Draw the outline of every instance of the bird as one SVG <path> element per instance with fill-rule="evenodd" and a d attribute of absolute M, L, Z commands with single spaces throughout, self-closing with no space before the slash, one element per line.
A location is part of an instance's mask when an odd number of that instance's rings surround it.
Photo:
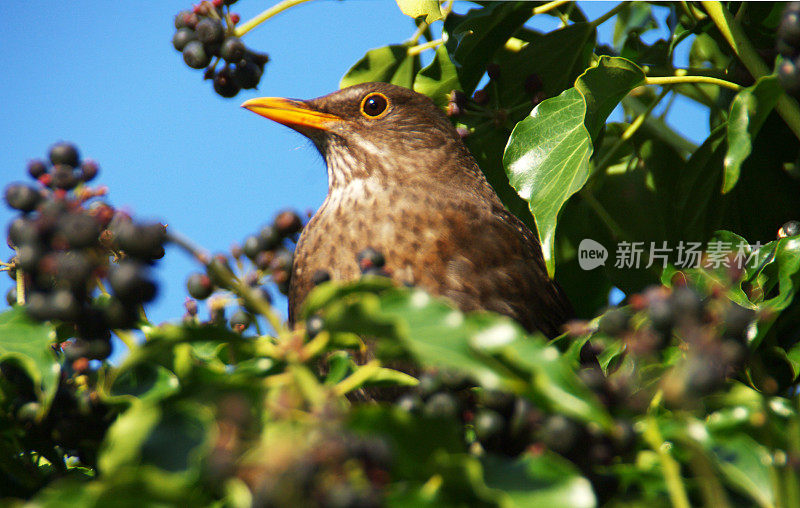
<path fill-rule="evenodd" d="M 316 146 L 327 165 L 328 191 L 325 200 L 303 230 L 295 249 L 288 296 L 290 324 L 298 319 L 303 301 L 314 286 L 314 273 L 326 271 L 332 280 L 351 281 L 362 276 L 356 256 L 367 247 L 384 254 L 388 274 L 398 283 L 419 287 L 431 294 L 448 299 L 462 311 L 492 311 L 513 318 L 529 332 L 538 331 L 549 337 L 557 336 L 573 311 L 569 301 L 557 283 L 548 276 L 538 236 L 503 205 L 447 116 L 427 96 L 394 84 L 372 82 L 354 85 L 312 100 L 266 97 L 247 100 L 242 107 L 303 134 Z"/>

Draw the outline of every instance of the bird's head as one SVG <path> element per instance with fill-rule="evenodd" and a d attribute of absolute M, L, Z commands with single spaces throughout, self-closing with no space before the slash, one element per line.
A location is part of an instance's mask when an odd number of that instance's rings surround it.
<path fill-rule="evenodd" d="M 463 174 L 466 160 L 467 173 L 479 172 L 455 129 L 447 118 L 428 97 L 403 87 L 384 83 L 365 83 L 346 88 L 325 96 L 306 101 L 281 98 L 259 98 L 246 101 L 242 107 L 296 130 L 312 140 L 327 162 L 330 188 L 345 185 L 356 178 L 376 178 L 384 182 L 415 181 L 422 179 L 452 179 L 454 168 L 459 168 Z"/>

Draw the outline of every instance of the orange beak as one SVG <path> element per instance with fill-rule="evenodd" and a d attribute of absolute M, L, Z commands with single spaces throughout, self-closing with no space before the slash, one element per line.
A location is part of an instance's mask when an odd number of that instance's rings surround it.
<path fill-rule="evenodd" d="M 310 109 L 304 102 L 282 98 L 270 97 L 250 99 L 240 106 L 255 113 L 291 128 L 309 128 L 321 130 L 329 130 L 332 125 L 343 121 L 342 117 Z"/>

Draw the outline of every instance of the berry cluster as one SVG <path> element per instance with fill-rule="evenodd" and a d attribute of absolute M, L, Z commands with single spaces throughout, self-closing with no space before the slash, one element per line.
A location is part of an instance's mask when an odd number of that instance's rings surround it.
<path fill-rule="evenodd" d="M 256 88 L 262 76 L 265 66 L 269 59 L 268 55 L 255 52 L 248 48 L 235 33 L 235 26 L 239 19 L 238 15 L 229 11 L 229 6 L 237 0 L 215 0 L 201 2 L 191 10 L 178 13 L 175 18 L 176 31 L 172 40 L 174 48 L 181 52 L 185 63 L 190 67 L 196 69 L 206 69 L 205 79 L 212 79 L 215 92 L 222 97 L 229 98 L 234 97 L 242 89 L 251 89 Z M 225 64 L 218 70 L 217 66 L 223 60 Z"/>
<path fill-rule="evenodd" d="M 789 95 L 800 98 L 800 2 L 788 2 L 783 12 L 777 34 L 777 49 L 782 57 L 778 67 L 778 76 L 781 84 Z"/>
<path fill-rule="evenodd" d="M 485 87 L 474 92 L 470 99 L 463 91 L 453 90 L 448 97 L 448 103 L 445 109 L 447 116 L 457 119 L 477 113 L 484 118 L 489 113 L 492 117 L 493 122 L 496 127 L 502 127 L 507 123 L 509 114 L 507 110 L 500 107 L 492 107 L 490 100 L 492 89 L 497 89 L 501 76 L 501 70 L 499 64 L 491 63 L 487 66 L 487 74 L 490 80 Z M 524 93 L 529 97 L 533 108 L 547 98 L 543 82 L 538 74 L 533 73 L 527 76 L 523 84 Z M 459 125 L 457 129 L 462 138 L 466 138 L 470 133 L 468 128 Z"/>
<path fill-rule="evenodd" d="M 264 226 L 259 233 L 247 237 L 241 246 L 236 245 L 231 248 L 231 256 L 239 267 L 243 267 L 242 261 L 245 257 L 251 262 L 253 269 L 243 275 L 244 282 L 258 293 L 263 300 L 271 303 L 271 295 L 263 284 L 267 275 L 283 294 L 288 294 L 293 258 L 293 250 L 303 226 L 303 221 L 295 211 L 286 210 L 279 213 L 271 224 Z M 187 280 L 187 290 L 191 298 L 198 300 L 209 300 L 210 322 L 224 322 L 225 307 L 230 298 L 209 298 L 220 287 L 228 289 L 223 281 L 216 281 L 211 272 L 205 273 L 197 272 L 190 275 Z M 229 321 L 231 328 L 241 332 L 248 328 L 253 321 L 254 310 L 242 302 L 242 306 L 231 317 Z M 218 254 L 209 262 L 223 265 L 226 271 L 231 271 L 227 255 Z M 187 319 L 195 319 L 197 312 L 197 306 L 194 300 L 188 299 L 187 304 Z"/>
<path fill-rule="evenodd" d="M 603 337 L 625 342 L 627 354 L 640 358 L 653 358 L 666 353 L 675 345 L 686 352 L 663 379 L 660 386 L 667 404 L 680 407 L 693 405 L 697 399 L 723 388 L 727 379 L 740 373 L 744 366 L 745 350 L 751 325 L 757 318 L 756 312 L 731 302 L 722 291 L 714 291 L 706 298 L 677 278 L 675 288 L 656 286 L 629 297 L 629 307 L 612 309 L 601 316 L 593 342 L 595 348 L 602 348 Z M 594 372 L 588 372 L 586 382 L 608 406 L 620 410 L 640 411 L 649 395 L 642 393 L 631 393 L 629 387 L 640 384 L 635 380 L 614 374 L 612 384 Z M 764 376 L 753 380 L 762 388 L 774 393 L 786 385 L 777 381 L 774 373 L 765 372 Z M 748 366 L 763 361 L 758 355 L 753 355 Z"/>
<path fill-rule="evenodd" d="M 384 498 L 386 486 L 390 480 L 391 450 L 383 439 L 357 436 L 344 432 L 335 434 L 324 434 L 318 437 L 306 437 L 306 443 L 281 443 L 271 450 L 262 474 L 256 479 L 257 483 L 253 486 L 253 506 L 315 506 L 376 508 L 385 504 Z M 291 445 L 291 450 L 282 449 Z"/>
<path fill-rule="evenodd" d="M 148 267 L 164 254 L 165 228 L 159 223 L 142 224 L 134 222 L 128 215 L 95 198 L 105 195 L 105 188 L 93 189 L 83 185 L 97 175 L 98 165 L 90 160 L 81 161 L 76 147 L 68 143 L 58 143 L 49 150 L 49 163 L 37 159 L 29 163 L 28 173 L 39 182 L 34 185 L 19 183 L 9 185 L 4 192 L 7 205 L 22 213 L 9 224 L 7 241 L 17 253 L 5 267 L 25 293 L 18 295 L 14 287 L 7 296 L 9 303 L 24 303 L 27 312 L 34 320 L 58 320 L 74 329 L 75 342 L 64 343 L 64 351 L 69 362 L 83 359 L 78 365 L 85 367 L 88 359 L 105 359 L 110 353 L 110 330 L 130 328 L 137 322 L 139 305 L 155 298 L 157 288 L 149 273 Z M 114 296 L 96 298 L 102 278 L 106 278 Z M 118 264 L 109 265 L 109 255 L 118 260 Z"/>
<path fill-rule="evenodd" d="M 560 414 L 547 414 L 528 400 L 506 392 L 475 387 L 468 377 L 452 371 L 435 372 L 421 375 L 419 384 L 410 392 L 402 396 L 396 403 L 400 409 L 432 418 L 444 418 L 461 422 L 469 432 L 464 433 L 468 444 L 479 447 L 486 452 L 511 456 L 516 456 L 530 449 L 546 448 L 560 454 L 582 468 L 593 481 L 600 482 L 605 480 L 593 471 L 594 466 L 608 466 L 618 457 L 631 455 L 635 444 L 635 435 L 632 424 L 626 420 L 618 420 L 611 432 L 605 434 L 596 426 L 586 425 Z M 599 369 L 591 368 L 581 371 L 588 382 L 607 383 L 606 378 Z M 589 379 L 589 374 L 600 376 L 596 379 Z"/>

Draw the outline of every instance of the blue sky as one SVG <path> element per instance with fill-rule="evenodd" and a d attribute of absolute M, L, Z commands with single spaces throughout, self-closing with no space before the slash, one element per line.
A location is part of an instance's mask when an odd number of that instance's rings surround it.
<path fill-rule="evenodd" d="M 272 56 L 258 90 L 244 91 L 232 99 L 222 99 L 212 92 L 210 82 L 202 82 L 201 72 L 189 69 L 171 45 L 174 13 L 191 6 L 187 1 L 86 0 L 79 2 L 32 0 L 17 2 L 0 1 L 0 16 L 4 21 L 0 66 L 6 75 L 0 82 L 0 133 L 0 175 L 3 183 L 26 179 L 25 166 L 29 158 L 44 157 L 48 146 L 59 139 L 75 142 L 85 156 L 96 159 L 102 167 L 98 182 L 110 187 L 110 202 L 142 218 L 159 219 L 211 251 L 224 251 L 267 222 L 281 209 L 315 210 L 323 201 L 327 186 L 323 162 L 308 142 L 296 133 L 239 108 L 242 101 L 258 96 L 316 97 L 335 90 L 343 73 L 370 48 L 405 41 L 413 31 L 412 23 L 391 0 L 320 0 L 298 6 L 271 19 L 245 36 L 245 43 Z M 156 322 L 180 317 L 185 294 L 184 280 L 196 265 L 181 252 L 171 247 L 157 271 L 161 284 L 160 296 L 147 313 Z M 679 103 L 677 113 L 688 121 L 679 127 L 693 139 L 703 139 L 708 119 Z M 242 0 L 233 7 L 243 21 L 275 2 Z M 614 2 L 581 3 L 592 20 L 614 6 Z M 5 226 L 14 215 L 6 207 L 0 207 L 0 222 Z M 608 41 L 614 23 L 601 27 L 600 36 Z M 4 275 L 0 279 L 2 295 L 12 284 Z M 5 261 L 12 253 L 3 241 L 0 252 Z M 553 29 L 555 23 L 546 17 L 540 22 Z M 471 4 L 458 3 L 456 11 L 465 11 Z M 682 44 L 684 55 L 690 44 Z"/>

